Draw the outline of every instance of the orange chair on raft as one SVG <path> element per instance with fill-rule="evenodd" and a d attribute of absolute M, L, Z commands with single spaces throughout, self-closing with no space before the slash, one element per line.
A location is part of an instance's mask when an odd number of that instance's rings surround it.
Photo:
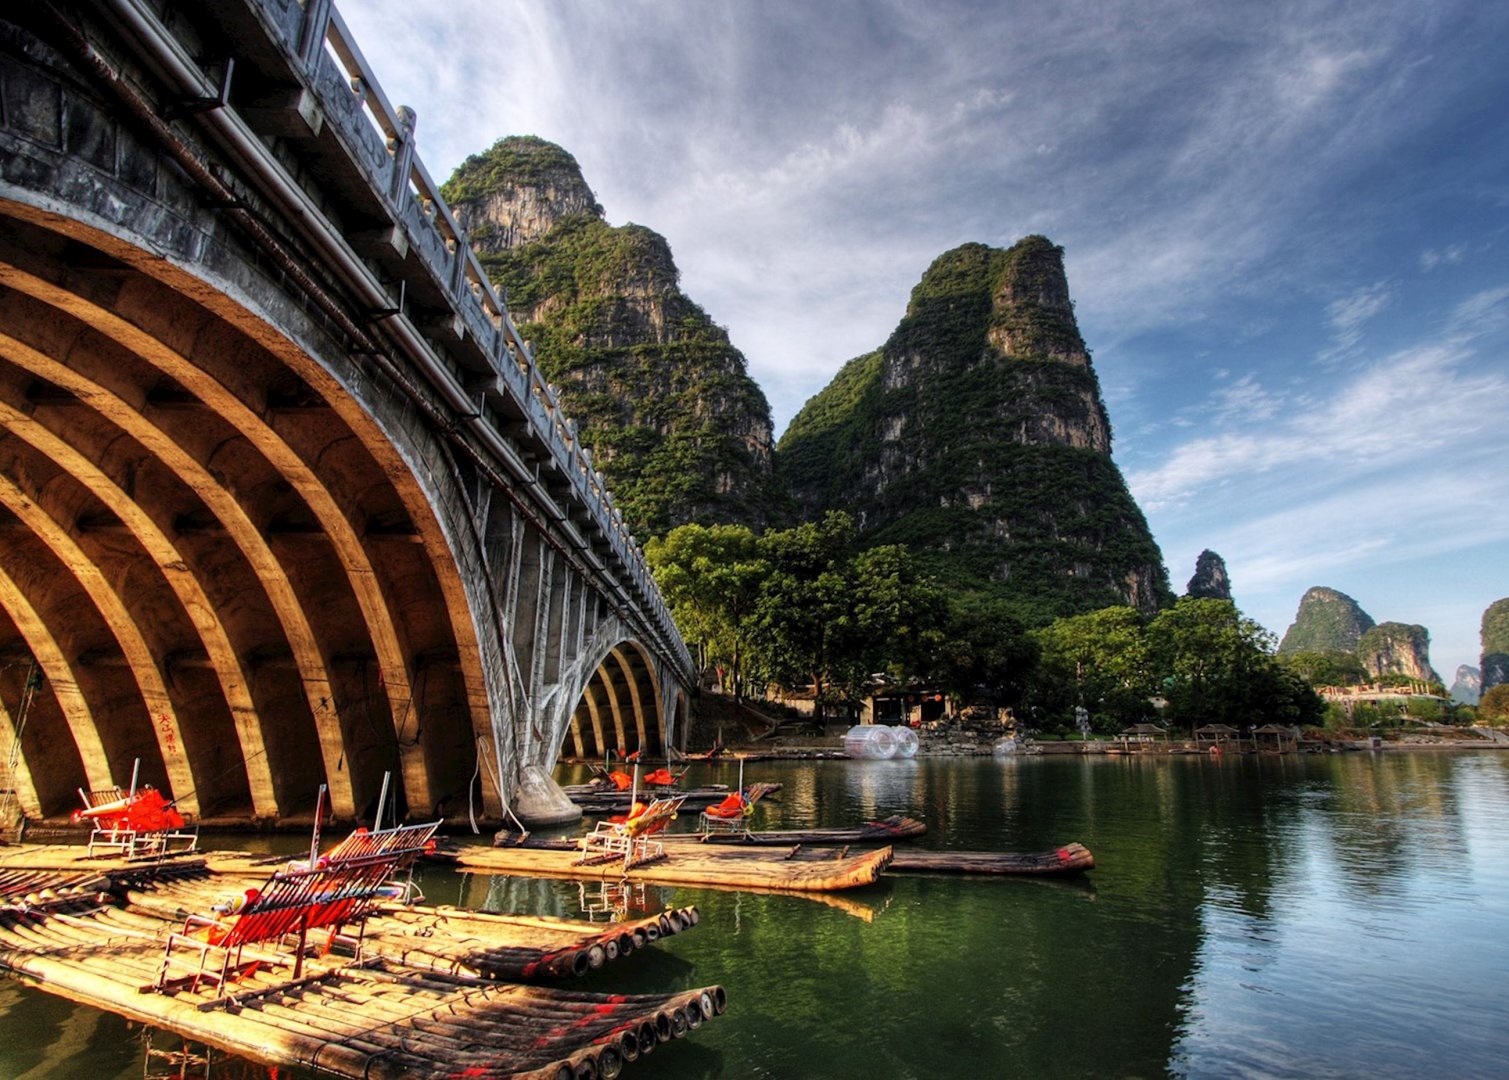
<path fill-rule="evenodd" d="M 754 784 L 747 789 L 731 793 L 718 803 L 707 807 L 699 814 L 699 831 L 706 835 L 714 833 L 734 833 L 747 832 L 750 819 L 760 798 L 770 790 L 770 785 Z"/>
<path fill-rule="evenodd" d="M 685 799 L 685 795 L 668 798 L 655 798 L 650 803 L 634 802 L 628 814 L 597 823 L 593 831 L 580 840 L 583 856 L 577 860 L 577 865 L 588 865 L 621 857 L 625 869 L 664 857 L 664 845 L 653 836 L 665 830 L 676 816 Z"/>
<path fill-rule="evenodd" d="M 602 784 L 611 784 L 617 791 L 630 791 L 634 782 L 630 774 L 617 769 L 607 773 L 597 772 L 595 782 Z M 680 780 L 680 775 L 671 773 L 667 768 L 660 767 L 643 777 L 643 782 L 647 785 L 664 788 L 676 785 Z"/>
<path fill-rule="evenodd" d="M 748 821 L 754 813 L 756 802 L 776 786 L 763 783 L 753 783 L 746 789 L 743 785 L 743 765 L 741 760 L 739 777 L 740 789 L 730 793 L 719 803 L 706 807 L 699 816 L 699 831 L 705 836 L 715 833 L 739 833 L 748 831 Z"/>

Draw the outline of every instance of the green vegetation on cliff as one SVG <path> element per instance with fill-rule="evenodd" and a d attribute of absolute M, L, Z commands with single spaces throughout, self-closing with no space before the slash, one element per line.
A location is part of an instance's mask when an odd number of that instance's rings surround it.
<path fill-rule="evenodd" d="M 1502 598 L 1492 603 L 1484 612 L 1481 622 L 1481 685 L 1484 692 L 1509 683 L 1509 598 Z"/>
<path fill-rule="evenodd" d="M 1042 237 L 1028 237 L 1007 251 L 971 243 L 939 256 L 914 289 L 906 314 L 883 348 L 849 362 L 794 418 L 779 444 L 780 465 L 798 503 L 810 515 L 841 505 L 860 516 L 872 542 L 908 544 L 939 580 L 958 590 L 981 592 L 1009 605 L 1025 621 L 1039 625 L 1058 615 L 1126 602 L 1149 611 L 1172 599 L 1158 549 L 1109 452 L 1109 426 L 1093 370 L 1073 318 L 1059 249 Z"/>
<path fill-rule="evenodd" d="M 603 220 L 569 153 L 540 139 L 510 138 L 467 160 L 445 189 L 474 233 L 492 227 L 510 242 L 485 245 L 479 254 L 492 279 L 506 290 L 510 307 L 546 378 L 553 382 L 628 522 L 641 538 L 660 535 L 685 522 L 762 525 L 784 515 L 784 502 L 774 482 L 769 405 L 725 331 L 681 291 L 670 248 L 662 236 L 640 225 L 611 226 Z M 560 205 L 589 208 L 559 213 Z"/>
<path fill-rule="evenodd" d="M 1441 681 L 1429 664 L 1429 632 L 1422 625 L 1384 622 L 1366 630 L 1359 640 L 1356 651 L 1359 659 L 1371 675 L 1380 678 L 1395 676 L 1437 683 Z"/>
<path fill-rule="evenodd" d="M 1339 651 L 1355 654 L 1363 633 L 1375 626 L 1374 620 L 1348 595 L 1327 587 L 1311 587 L 1302 597 L 1295 619 L 1284 635 L 1277 651 L 1283 655 L 1302 652 L 1319 653 Z"/>
<path fill-rule="evenodd" d="M 470 155 L 442 186 L 442 195 L 450 205 L 480 198 L 497 191 L 511 187 L 539 185 L 562 173 L 579 175 L 579 166 L 571 154 L 556 144 L 535 136 L 514 136 L 501 139 L 486 151 Z"/>

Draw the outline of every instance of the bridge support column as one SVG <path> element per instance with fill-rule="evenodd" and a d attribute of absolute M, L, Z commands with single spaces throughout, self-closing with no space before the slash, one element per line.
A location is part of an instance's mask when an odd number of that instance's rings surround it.
<path fill-rule="evenodd" d="M 566 824 L 579 820 L 583 815 L 582 809 L 573 803 L 551 776 L 547 768 L 539 763 L 522 766 L 512 808 L 515 814 L 526 826 L 546 826 Z"/>

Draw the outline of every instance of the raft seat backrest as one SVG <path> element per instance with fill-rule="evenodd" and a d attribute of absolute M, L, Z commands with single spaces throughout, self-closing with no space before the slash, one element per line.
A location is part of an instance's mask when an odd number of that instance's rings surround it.
<path fill-rule="evenodd" d="M 440 823 L 435 822 L 375 831 L 353 833 L 330 850 L 323 858 L 327 864 L 337 862 L 350 863 L 366 860 L 393 860 L 395 870 L 407 868 L 426 850 Z"/>
<path fill-rule="evenodd" d="M 632 820 L 621 823 L 623 834 L 632 837 L 641 837 L 648 836 L 666 829 L 684 801 L 685 795 L 672 798 L 657 798 L 652 801 L 642 814 Z"/>
<path fill-rule="evenodd" d="M 352 834 L 323 855 L 315 869 L 286 869 L 274 873 L 257 897 L 243 908 L 223 945 L 275 941 L 301 927 L 305 930 L 342 926 L 366 914 L 385 895 L 381 888 L 396 871 L 409 867 L 426 848 L 440 822 Z"/>
<path fill-rule="evenodd" d="M 582 839 L 583 861 L 595 862 L 614 856 L 622 856 L 625 868 L 664 856 L 664 847 L 653 835 L 666 829 L 685 800 L 685 795 L 668 798 L 656 798 L 638 815 L 623 821 L 599 822 L 591 833 Z"/>
<path fill-rule="evenodd" d="M 100 806 L 122 801 L 127 798 L 127 793 L 117 786 L 104 789 L 81 793 L 87 809 L 93 809 Z"/>
<path fill-rule="evenodd" d="M 199 971 L 184 980 L 194 987 L 206 976 L 207 960 L 213 952 L 220 960 L 219 972 L 207 974 L 218 983 L 225 982 L 231 967 L 239 962 L 243 947 L 260 944 L 280 947 L 288 935 L 299 935 L 295 951 L 295 979 L 301 974 L 305 941 L 309 931 L 329 929 L 331 941 L 343 926 L 363 920 L 389 894 L 382 888 L 397 870 L 406 868 L 426 849 L 440 822 L 351 835 L 339 843 L 312 868 L 288 868 L 274 872 L 231 921 L 190 914 L 181 933 L 170 934 L 156 989 L 165 989 L 175 944 L 199 951 Z M 356 959 L 360 960 L 361 944 L 358 940 Z"/>

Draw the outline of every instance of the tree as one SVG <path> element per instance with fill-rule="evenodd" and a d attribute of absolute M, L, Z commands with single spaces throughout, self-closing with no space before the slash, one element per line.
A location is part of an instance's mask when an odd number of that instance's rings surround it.
<path fill-rule="evenodd" d="M 749 622 L 770 567 L 761 555 L 757 539 L 748 527 L 733 525 L 706 526 L 684 525 L 646 544 L 645 556 L 682 634 L 697 651 L 700 664 L 727 670 L 726 686 L 738 697 L 743 693 L 745 667 L 748 657 Z"/>
<path fill-rule="evenodd" d="M 1050 716 L 1067 717 L 1077 706 L 1087 708 L 1101 728 L 1133 722 L 1151 715 L 1156 682 L 1148 640 L 1141 615 L 1132 607 L 1118 606 L 1060 619 L 1032 635 L 1041 652 L 1033 702 Z"/>
<path fill-rule="evenodd" d="M 821 523 L 806 523 L 793 529 L 769 532 L 759 538 L 759 551 L 770 567 L 751 616 L 750 631 L 759 652 L 764 675 L 786 686 L 811 684 L 819 700 L 832 681 L 837 658 L 841 656 L 854 630 L 848 609 L 844 568 L 853 551 L 855 532 L 851 517 L 831 511 Z"/>
<path fill-rule="evenodd" d="M 927 669 L 931 652 L 938 646 L 947 617 L 947 603 L 943 591 L 930 579 L 920 574 L 906 548 L 899 545 L 884 545 L 859 552 L 852 558 L 852 604 L 855 634 L 849 665 L 861 683 L 871 674 L 883 671 L 903 682 Z"/>
<path fill-rule="evenodd" d="M 1484 692 L 1477 707 L 1477 716 L 1480 721 L 1487 723 L 1502 723 L 1509 720 L 1509 684 L 1499 684 Z"/>
<path fill-rule="evenodd" d="M 822 521 L 762 535 L 758 547 L 769 569 L 747 624 L 766 676 L 787 686 L 812 684 L 819 701 L 831 690 L 853 697 L 861 693 L 874 673 L 885 671 L 904 678 L 921 669 L 927 648 L 935 641 L 946 611 L 941 590 L 917 570 L 905 547 L 887 546 L 859 551 L 853 519 L 841 512 L 829 512 Z"/>
<path fill-rule="evenodd" d="M 1148 639 L 1154 663 L 1163 678 L 1163 695 L 1168 702 L 1167 715 L 1175 722 L 1191 727 L 1208 722 L 1220 722 L 1236 726 L 1268 722 L 1313 723 L 1324 710 L 1319 698 L 1303 679 L 1279 665 L 1274 655 L 1275 637 L 1258 623 L 1242 615 L 1231 601 L 1183 598 L 1154 618 L 1148 627 Z"/>
<path fill-rule="evenodd" d="M 925 677 L 941 686 L 957 704 L 979 702 L 998 707 L 1019 705 L 1038 662 L 1038 646 L 1001 601 L 976 604 L 956 600 L 943 629 L 936 636 Z"/>

